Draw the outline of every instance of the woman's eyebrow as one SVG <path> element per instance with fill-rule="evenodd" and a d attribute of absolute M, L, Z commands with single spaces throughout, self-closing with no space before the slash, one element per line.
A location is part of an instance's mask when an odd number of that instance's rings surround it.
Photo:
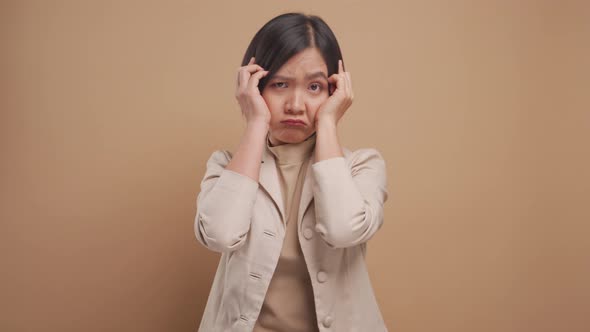
<path fill-rule="evenodd" d="M 320 71 L 312 73 L 306 75 L 305 77 L 307 80 L 319 77 L 323 78 L 326 80 L 328 80 L 327 76 L 324 72 Z M 292 77 L 281 75 L 276 74 L 276 75 L 273 76 L 273 79 L 278 79 L 282 80 L 291 81 L 295 79 Z"/>

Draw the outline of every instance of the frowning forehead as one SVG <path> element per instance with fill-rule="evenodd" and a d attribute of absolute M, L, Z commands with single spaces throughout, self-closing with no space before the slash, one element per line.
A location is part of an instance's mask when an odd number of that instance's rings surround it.
<path fill-rule="evenodd" d="M 328 79 L 326 73 L 323 71 L 315 71 L 313 72 L 309 72 L 305 74 L 304 79 L 306 80 L 310 80 L 320 78 L 326 80 Z M 293 76 L 286 75 L 280 74 L 276 74 L 271 78 L 274 79 L 289 81 L 293 81 L 297 79 Z"/>

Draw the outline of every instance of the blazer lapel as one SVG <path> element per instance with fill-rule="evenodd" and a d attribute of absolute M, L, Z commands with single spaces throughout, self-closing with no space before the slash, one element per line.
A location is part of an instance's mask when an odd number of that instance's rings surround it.
<path fill-rule="evenodd" d="M 312 174 L 312 165 L 315 161 L 315 151 L 313 151 L 310 159 L 308 163 L 306 171 L 300 199 L 300 206 L 299 206 L 297 222 L 299 226 L 300 225 L 304 214 L 308 206 L 313 198 L 313 190 L 314 180 Z"/>
<path fill-rule="evenodd" d="M 272 154 L 265 145 L 264 147 L 259 177 L 259 183 L 271 197 L 280 213 L 284 225 L 285 221 L 284 202 L 282 196 L 276 163 Z"/>
<path fill-rule="evenodd" d="M 266 145 L 263 150 L 259 179 L 260 184 L 271 197 L 280 213 L 284 225 L 286 222 L 285 217 L 284 202 L 280 185 L 280 181 L 276 164 L 274 157 L 267 147 Z M 298 212 L 298 226 L 300 223 L 304 213 L 313 198 L 313 186 L 314 182 L 312 174 L 312 165 L 315 161 L 315 154 L 313 151 L 307 166 L 300 200 L 300 204 Z"/>

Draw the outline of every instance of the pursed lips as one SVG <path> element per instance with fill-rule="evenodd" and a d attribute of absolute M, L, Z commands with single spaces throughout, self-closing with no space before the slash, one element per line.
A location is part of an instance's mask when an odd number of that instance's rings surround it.
<path fill-rule="evenodd" d="M 301 120 L 292 119 L 289 119 L 281 121 L 283 123 L 295 125 L 306 125 L 304 124 L 306 123 Z"/>

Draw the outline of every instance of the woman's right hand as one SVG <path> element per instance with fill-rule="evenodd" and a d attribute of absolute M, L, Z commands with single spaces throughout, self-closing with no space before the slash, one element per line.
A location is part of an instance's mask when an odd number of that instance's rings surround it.
<path fill-rule="evenodd" d="M 247 124 L 258 121 L 268 124 L 270 123 L 270 111 L 258 88 L 259 81 L 269 73 L 262 68 L 262 67 L 254 63 L 255 59 L 253 56 L 247 65 L 243 66 L 238 69 L 238 73 L 237 86 L 235 96 L 240 106 L 243 115 L 246 119 Z"/>

